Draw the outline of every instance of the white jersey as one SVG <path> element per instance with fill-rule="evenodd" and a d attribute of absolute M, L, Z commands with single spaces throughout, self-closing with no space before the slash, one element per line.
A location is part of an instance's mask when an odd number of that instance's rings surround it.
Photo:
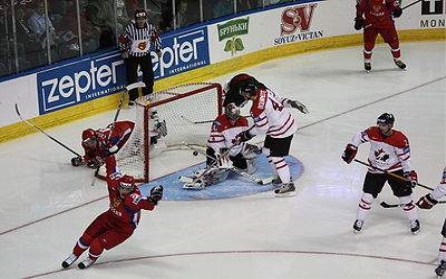
<path fill-rule="evenodd" d="M 235 156 L 242 151 L 243 145 L 233 146 L 232 142 L 235 137 L 242 132 L 248 129 L 248 122 L 246 118 L 242 116 L 235 121 L 230 120 L 225 114 L 220 114 L 214 121 L 212 127 L 211 133 L 208 139 L 208 147 L 210 147 L 214 150 L 216 154 L 220 154 L 220 150 L 223 148 L 227 148 L 232 147 L 229 153 L 231 156 Z"/>
<path fill-rule="evenodd" d="M 392 172 L 402 169 L 404 172 L 408 172 L 412 170 L 410 163 L 410 149 L 408 140 L 404 134 L 394 129 L 392 135 L 388 136 L 383 136 L 377 126 L 373 126 L 355 135 L 350 143 L 357 147 L 361 144 L 369 141 L 371 146 L 370 150 L 368 160 L 372 166 Z M 369 172 L 376 173 L 381 173 L 377 169 L 369 168 Z"/>
<path fill-rule="evenodd" d="M 436 200 L 440 200 L 442 197 L 446 196 L 446 167 L 443 172 L 442 178 L 439 185 L 430 193 L 431 197 Z"/>
<path fill-rule="evenodd" d="M 254 100 L 250 111 L 254 121 L 255 126 L 249 133 L 254 136 L 265 134 L 270 136 L 273 138 L 285 138 L 294 134 L 297 130 L 297 122 L 285 107 L 289 107 L 288 100 L 280 97 L 268 89 L 260 89 Z"/>

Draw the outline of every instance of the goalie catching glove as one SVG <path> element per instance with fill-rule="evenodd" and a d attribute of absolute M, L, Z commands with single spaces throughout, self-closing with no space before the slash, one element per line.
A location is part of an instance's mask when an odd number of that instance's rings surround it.
<path fill-rule="evenodd" d="M 150 196 L 146 199 L 155 205 L 157 205 L 159 200 L 161 200 L 163 196 L 163 186 L 161 185 L 160 185 L 153 187 L 150 191 Z"/>
<path fill-rule="evenodd" d="M 238 145 L 244 142 L 248 141 L 254 137 L 254 136 L 249 133 L 249 130 L 245 130 L 247 131 L 242 132 L 235 136 L 235 137 L 232 142 L 234 145 Z"/>
<path fill-rule="evenodd" d="M 350 164 L 352 162 L 356 155 L 358 150 L 357 147 L 351 144 L 348 144 L 345 149 L 341 157 L 347 164 Z"/>

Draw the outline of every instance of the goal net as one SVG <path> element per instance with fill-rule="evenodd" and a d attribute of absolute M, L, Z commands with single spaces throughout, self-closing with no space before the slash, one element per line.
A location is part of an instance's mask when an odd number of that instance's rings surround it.
<path fill-rule="evenodd" d="M 207 141 L 213 121 L 222 111 L 223 94 L 221 85 L 217 83 L 192 83 L 178 86 L 155 93 L 150 96 L 144 96 L 137 99 L 135 122 L 135 128 L 126 144 L 117 153 L 117 164 L 122 173 L 134 176 L 138 182 L 147 182 L 158 175 L 152 171 L 152 164 L 165 163 L 156 161 L 163 153 L 186 148 L 184 143 L 200 146 L 206 146 Z M 98 172 L 98 177 L 105 179 L 105 168 L 103 165 Z"/>

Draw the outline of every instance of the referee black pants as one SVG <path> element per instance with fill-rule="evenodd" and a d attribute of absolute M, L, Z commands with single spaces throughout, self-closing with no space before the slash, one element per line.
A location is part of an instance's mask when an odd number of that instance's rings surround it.
<path fill-rule="evenodd" d="M 144 96 L 153 93 L 154 79 L 154 75 L 152 63 L 150 53 L 149 55 L 138 57 L 130 56 L 126 59 L 127 85 L 137 82 L 138 76 L 137 70 L 139 65 L 143 74 L 142 80 L 146 86 L 142 91 Z M 129 91 L 129 101 L 135 101 L 138 97 L 138 89 L 133 89 Z"/>

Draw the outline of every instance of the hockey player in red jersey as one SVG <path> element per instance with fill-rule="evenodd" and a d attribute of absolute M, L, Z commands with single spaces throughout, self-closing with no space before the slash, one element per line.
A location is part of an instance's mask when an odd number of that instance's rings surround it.
<path fill-rule="evenodd" d="M 380 34 L 384 40 L 390 47 L 394 62 L 400 69 L 406 69 L 406 65 L 400 60 L 401 55 L 398 36 L 393 17 L 400 17 L 402 13 L 398 0 L 357 0 L 356 11 L 356 15 L 354 27 L 357 31 L 364 27 L 363 33 L 364 47 L 363 53 L 364 59 L 364 68 L 368 73 L 371 69 L 371 59 L 373 50 L 378 34 Z"/>
<path fill-rule="evenodd" d="M 78 264 L 79 269 L 86 268 L 93 264 L 101 255 L 104 249 L 109 250 L 115 247 L 130 237 L 136 228 L 140 220 L 141 210 L 153 210 L 162 198 L 163 194 L 163 187 L 160 185 L 152 188 L 148 197 L 142 195 L 136 185 L 132 176 L 122 175 L 116 167 L 115 155 L 111 155 L 105 158 L 107 173 L 106 180 L 108 188 L 109 198 L 109 209 L 98 216 L 87 228 L 74 246 L 72 253 L 62 263 L 62 268 L 67 268 L 75 262 L 83 252 L 89 249 L 87 258 Z"/>
<path fill-rule="evenodd" d="M 277 195 L 292 195 L 295 191 L 295 187 L 291 179 L 289 167 L 284 157 L 289 154 L 292 139 L 294 134 L 297 130 L 297 122 L 291 114 L 286 108 L 290 107 L 295 108 L 305 114 L 309 112 L 305 105 L 299 102 L 280 97 L 250 75 L 244 74 L 240 74 L 233 77 L 228 84 L 226 95 L 234 95 L 236 105 L 241 106 L 248 101 L 252 101 L 250 112 L 255 124 L 250 129 L 238 134 L 234 142 L 235 144 L 247 141 L 258 135 L 266 135 L 262 152 L 267 158 L 273 170 L 273 175 L 277 178 L 272 182 L 279 187 L 273 191 Z"/>
<path fill-rule="evenodd" d="M 417 203 L 416 203 L 419 208 L 424 209 L 430 209 L 437 204 L 439 200 L 446 195 L 446 168 L 444 168 L 441 180 L 439 184 L 432 192 L 427 194 L 419 199 Z M 445 274 L 446 270 L 446 219 L 445 219 L 441 233 L 443 237 L 440 243 L 439 250 L 439 254 L 438 258 L 439 260 L 439 264 L 435 270 L 437 276 L 441 277 Z"/>
<path fill-rule="evenodd" d="M 135 124 L 130 121 L 115 121 L 117 122 L 109 124 L 105 129 L 94 130 L 90 128 L 83 131 L 82 134 L 82 140 L 81 144 L 86 154 L 82 157 L 75 157 L 71 159 L 71 164 L 74 166 L 86 165 L 92 168 L 96 168 L 100 166 L 104 163 L 102 159 L 104 155 L 117 153 L 125 144 L 133 131 Z"/>
<path fill-rule="evenodd" d="M 348 164 L 352 162 L 356 155 L 359 145 L 366 142 L 370 142 L 370 150 L 368 160 L 371 166 L 368 170 L 363 185 L 363 193 L 359 203 L 357 214 L 357 218 L 354 223 L 353 228 L 355 233 L 360 232 L 362 228 L 367 214 L 370 210 L 374 201 L 387 181 L 394 195 L 398 197 L 409 220 L 410 228 L 413 234 L 417 234 L 420 229 L 417 210 L 412 198 L 412 187 L 416 185 L 417 181 L 417 173 L 410 167 L 410 151 L 409 142 L 406 136 L 401 132 L 393 129 L 395 119 L 393 115 L 388 113 L 384 113 L 377 118 L 377 126 L 373 126 L 355 135 L 347 145 L 344 152 L 341 157 Z M 404 176 L 407 180 L 398 179 L 388 174 L 389 172 L 400 176 Z M 379 169 L 387 171 L 382 173 Z"/>
<path fill-rule="evenodd" d="M 248 129 L 249 125 L 247 118 L 240 115 L 240 108 L 237 107 L 231 98 L 225 98 L 224 104 L 224 113 L 219 115 L 213 122 L 210 135 L 208 139 L 206 153 L 207 158 L 206 163 L 206 169 L 196 173 L 194 178 L 200 176 L 203 172 L 207 170 L 206 174 L 202 178 L 185 184 L 183 188 L 190 189 L 203 189 L 204 187 L 219 183 L 226 179 L 229 173 L 230 169 L 240 170 L 251 174 L 255 171 L 254 160 L 260 150 L 257 146 L 245 143 L 237 146 L 233 146 L 232 142 L 236 135 Z"/>

